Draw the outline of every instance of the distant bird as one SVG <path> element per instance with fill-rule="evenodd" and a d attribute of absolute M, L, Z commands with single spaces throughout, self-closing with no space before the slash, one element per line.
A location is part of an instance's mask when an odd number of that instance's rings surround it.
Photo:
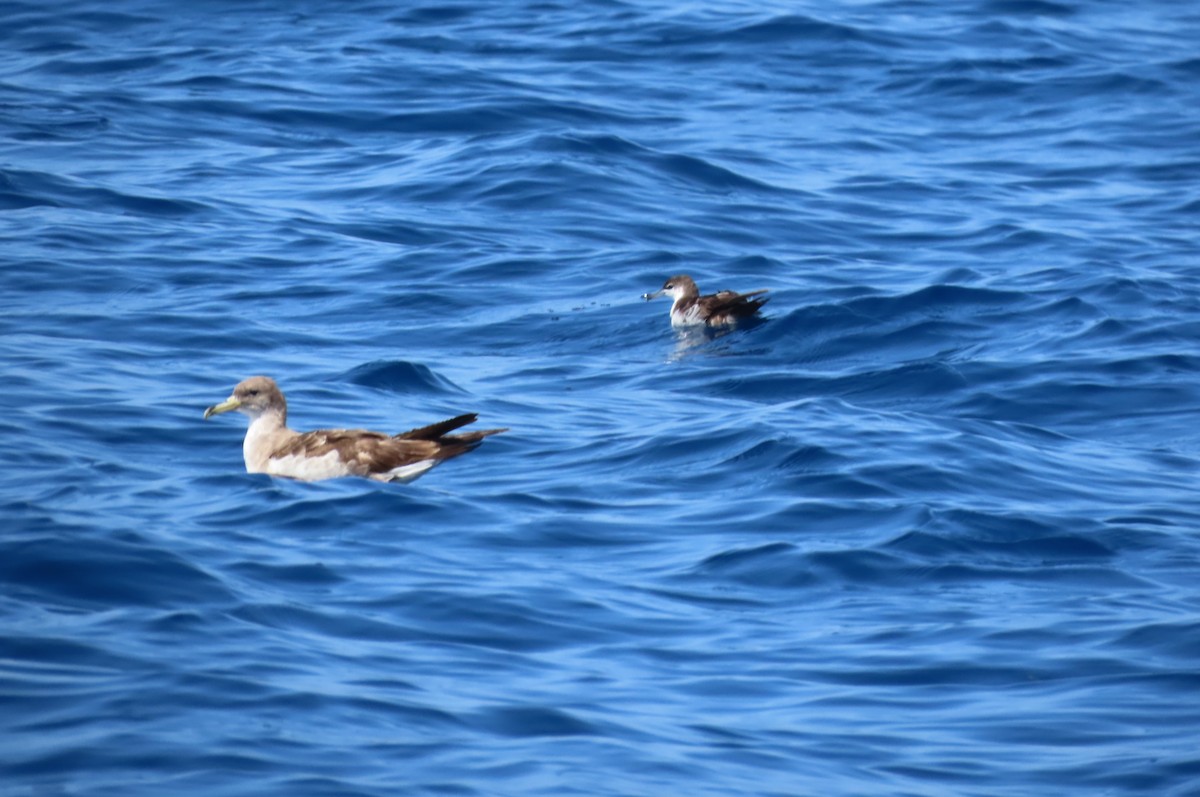
<path fill-rule="evenodd" d="M 406 482 L 417 478 L 439 463 L 472 450 L 486 437 L 507 430 L 495 429 L 457 434 L 448 433 L 477 420 L 477 414 L 467 414 L 394 435 L 358 429 L 319 430 L 300 433 L 287 428 L 287 402 L 275 381 L 265 376 L 253 376 L 239 383 L 228 399 L 205 410 L 204 418 L 236 410 L 249 416 L 250 422 L 243 444 L 244 459 L 247 472 L 268 474 L 309 481 L 349 476 L 358 476 L 385 482 Z"/>
<path fill-rule="evenodd" d="M 757 297 L 768 292 L 766 288 L 742 294 L 726 290 L 701 297 L 698 287 L 689 275 L 677 275 L 666 280 L 662 289 L 656 292 L 643 294 L 642 298 L 648 301 L 664 295 L 671 296 L 674 300 L 670 312 L 671 324 L 676 327 L 703 325 L 712 327 L 734 325 L 740 320 L 756 317 L 759 310 L 769 299 Z"/>

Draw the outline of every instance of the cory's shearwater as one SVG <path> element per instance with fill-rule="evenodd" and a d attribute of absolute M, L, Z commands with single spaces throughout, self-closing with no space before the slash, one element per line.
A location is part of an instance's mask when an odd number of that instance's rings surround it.
<path fill-rule="evenodd" d="M 249 416 L 250 420 L 243 446 L 246 471 L 310 481 L 349 476 L 358 476 L 386 482 L 404 482 L 413 480 L 441 462 L 472 450 L 486 437 L 507 430 L 495 429 L 457 434 L 449 433 L 478 419 L 476 414 L 467 414 L 394 435 L 358 429 L 327 429 L 300 433 L 287 428 L 287 402 L 275 381 L 265 376 L 253 376 L 239 383 L 228 399 L 205 410 L 204 418 L 236 410 Z"/>

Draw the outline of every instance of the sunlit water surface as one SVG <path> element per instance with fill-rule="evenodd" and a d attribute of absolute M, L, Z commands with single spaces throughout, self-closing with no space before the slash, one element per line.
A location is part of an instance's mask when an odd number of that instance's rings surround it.
<path fill-rule="evenodd" d="M 1043 0 L 751 3 L 569 2 L 23 2 L 0 5 L 0 441 L 0 723 L 2 795 L 549 795 L 1200 795 L 1200 354 L 1200 56 L 1200 9 L 1186 3 Z M 280 380 L 297 429 L 348 425 L 397 431 L 469 410 L 511 431 L 405 487 L 348 480 L 305 485 L 242 472 L 240 417 L 200 418 L 243 377 L 260 372 Z M 681 271 L 707 288 L 772 289 L 765 322 L 721 336 L 672 332 L 666 307 L 636 298 Z"/>

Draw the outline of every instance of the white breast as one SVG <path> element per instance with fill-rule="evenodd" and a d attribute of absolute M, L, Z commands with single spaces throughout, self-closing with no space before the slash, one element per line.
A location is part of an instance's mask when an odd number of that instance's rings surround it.
<path fill-rule="evenodd" d="M 670 315 L 672 325 L 677 327 L 682 326 L 689 326 L 699 324 L 703 324 L 704 320 L 700 316 L 700 309 L 698 305 L 693 304 L 685 311 L 681 312 L 673 305 Z"/>

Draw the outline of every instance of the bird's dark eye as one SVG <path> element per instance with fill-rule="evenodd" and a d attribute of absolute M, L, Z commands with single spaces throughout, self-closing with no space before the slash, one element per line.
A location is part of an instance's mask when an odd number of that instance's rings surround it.
<path fill-rule="evenodd" d="M 251 389 L 247 391 L 247 395 L 250 396 L 256 396 L 261 392 L 257 389 Z"/>
<path fill-rule="evenodd" d="M 669 283 L 664 286 L 665 287 L 663 288 L 668 290 L 673 289 L 674 286 Z"/>

